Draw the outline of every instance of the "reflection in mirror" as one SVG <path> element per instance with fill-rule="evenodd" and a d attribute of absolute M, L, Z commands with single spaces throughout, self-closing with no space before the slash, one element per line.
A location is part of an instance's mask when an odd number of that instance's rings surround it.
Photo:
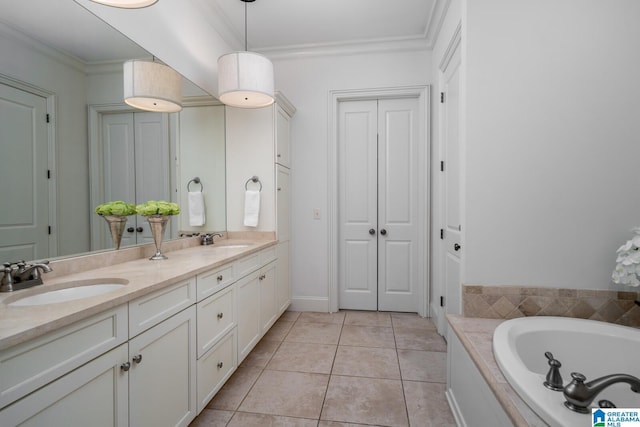
<path fill-rule="evenodd" d="M 224 108 L 214 99 L 186 80 L 182 86 L 185 99 L 183 113 L 154 113 L 160 117 L 151 118 L 123 104 L 122 61 L 134 58 L 151 59 L 151 54 L 137 46 L 74 2 L 63 0 L 25 0 L 0 7 L 0 56 L 11 59 L 0 63 L 0 144 L 3 148 L 0 166 L 0 262 L 49 258 L 78 254 L 91 250 L 113 248 L 106 222 L 94 213 L 95 205 L 117 199 L 139 204 L 150 199 L 162 199 L 179 202 L 184 212 L 174 218 L 165 238 L 175 238 L 181 230 L 192 232 L 222 231 L 226 229 L 224 182 Z M 198 227 L 188 226 L 187 181 L 197 175 L 203 179 L 207 212 L 206 225 Z M 135 231 L 121 246 L 148 241 L 142 217 L 131 216 L 127 225 Z"/>

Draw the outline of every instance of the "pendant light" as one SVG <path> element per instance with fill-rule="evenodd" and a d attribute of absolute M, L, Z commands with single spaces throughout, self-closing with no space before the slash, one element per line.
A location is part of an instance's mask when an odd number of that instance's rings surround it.
<path fill-rule="evenodd" d="M 125 62 L 123 66 L 124 88 L 124 99 L 126 104 L 142 110 L 158 112 L 179 112 L 182 108 L 182 78 L 180 74 L 168 66 L 156 62 L 140 60 L 131 60 Z"/>
<path fill-rule="evenodd" d="M 143 8 L 152 5 L 159 0 L 91 0 L 91 1 L 105 5 L 114 7 L 123 8 Z"/>
<path fill-rule="evenodd" d="M 247 51 L 247 3 L 256 0 L 240 0 L 245 2 L 245 51 L 234 52 L 221 56 L 218 60 L 218 99 L 226 105 L 243 108 L 259 108 L 274 104 L 274 86 L 273 65 L 269 59 L 262 55 Z"/>

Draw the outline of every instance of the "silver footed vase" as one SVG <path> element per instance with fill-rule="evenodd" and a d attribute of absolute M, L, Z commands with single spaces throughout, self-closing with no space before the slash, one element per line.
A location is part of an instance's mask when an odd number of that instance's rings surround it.
<path fill-rule="evenodd" d="M 127 220 L 127 216 L 123 215 L 103 215 L 103 217 L 108 224 L 111 236 L 116 250 L 120 248 L 120 246 L 124 230 L 125 230 Z"/>
<path fill-rule="evenodd" d="M 156 253 L 149 260 L 164 260 L 168 258 L 162 254 L 161 249 L 162 242 L 167 223 L 170 217 L 167 215 L 154 215 L 147 217 L 156 248 Z"/>

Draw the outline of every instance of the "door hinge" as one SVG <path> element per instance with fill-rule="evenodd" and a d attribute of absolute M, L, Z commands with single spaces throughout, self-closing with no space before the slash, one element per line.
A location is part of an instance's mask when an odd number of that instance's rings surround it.
<path fill-rule="evenodd" d="M 47 170 L 47 179 L 51 179 L 51 171 L 49 170 Z"/>
<path fill-rule="evenodd" d="M 440 94 L 440 102 L 443 103 L 445 102 L 445 94 L 446 93 L 442 92 Z"/>
<path fill-rule="evenodd" d="M 441 161 L 440 164 L 440 170 L 443 171 L 444 171 L 445 162 L 443 161 Z"/>
<path fill-rule="evenodd" d="M 52 227 L 50 226 L 48 226 L 48 234 L 51 235 L 52 233 Z"/>
<path fill-rule="evenodd" d="M 445 298 L 444 296 L 440 296 L 440 306 L 443 307 L 445 306 Z"/>
<path fill-rule="evenodd" d="M 48 112 L 46 115 L 46 123 L 50 123 L 50 115 Z"/>
<path fill-rule="evenodd" d="M 440 239 L 444 239 L 444 229 L 440 229 Z"/>

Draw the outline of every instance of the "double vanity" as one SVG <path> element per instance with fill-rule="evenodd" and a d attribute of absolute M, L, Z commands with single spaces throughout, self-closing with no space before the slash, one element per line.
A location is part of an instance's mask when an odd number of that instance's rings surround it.
<path fill-rule="evenodd" d="M 113 425 L 187 426 L 207 404 L 252 349 L 290 304 L 291 292 L 287 268 L 279 268 L 277 240 L 225 239 L 204 247 L 192 239 L 181 239 L 183 247 L 167 252 L 168 260 L 152 261 L 141 254 L 130 260 L 103 260 L 96 254 L 92 260 L 74 259 L 51 265 L 54 271 L 64 270 L 51 278 L 43 275 L 44 285 L 0 295 L 0 425 Z M 96 265 L 84 271 L 74 270 L 73 261 L 79 266 Z M 125 255 L 105 253 L 103 258 Z"/>

